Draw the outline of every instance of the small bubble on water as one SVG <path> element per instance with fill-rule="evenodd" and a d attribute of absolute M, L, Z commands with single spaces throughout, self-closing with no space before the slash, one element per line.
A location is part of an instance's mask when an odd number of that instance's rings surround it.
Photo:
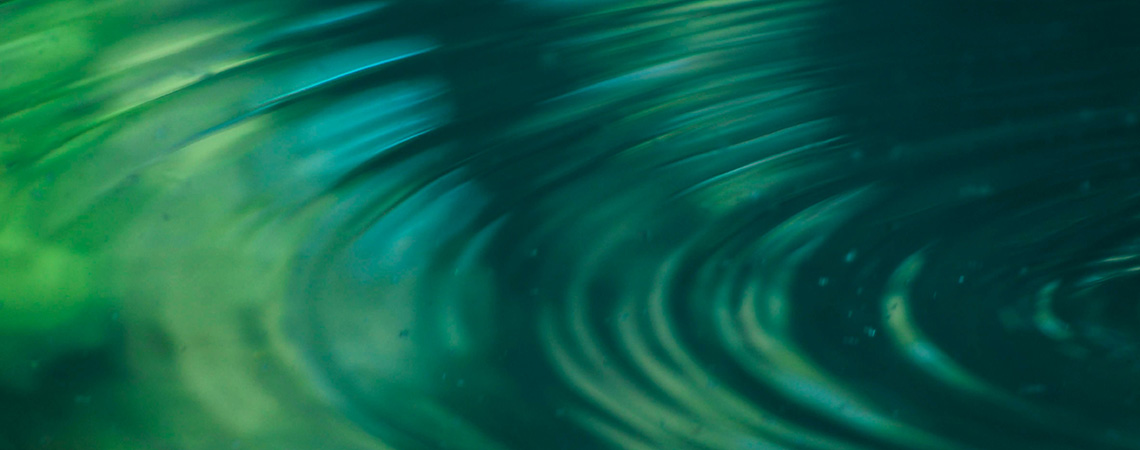
<path fill-rule="evenodd" d="M 864 328 L 865 333 L 870 337 L 875 337 L 877 330 L 874 328 L 869 326 Z"/>
<path fill-rule="evenodd" d="M 975 197 L 986 197 L 992 195 L 994 191 L 993 187 L 987 184 L 969 184 L 959 188 L 959 195 L 966 198 Z"/>
<path fill-rule="evenodd" d="M 887 155 L 892 159 L 897 159 L 902 157 L 906 152 L 906 147 L 900 146 L 902 145 L 898 145 L 890 148 L 890 153 Z"/>
<path fill-rule="evenodd" d="M 845 255 L 845 262 L 849 263 L 853 262 L 856 258 L 857 254 L 856 250 L 852 249 Z"/>
<path fill-rule="evenodd" d="M 826 277 L 820 277 L 818 282 L 819 286 L 825 286 L 829 283 L 829 279 Z"/>
<path fill-rule="evenodd" d="M 558 56 L 555 52 L 549 51 L 545 51 L 540 56 L 540 61 L 543 66 L 548 67 L 556 65 L 558 61 Z"/>
<path fill-rule="evenodd" d="M 958 284 L 963 284 L 965 280 L 965 276 L 963 275 L 958 278 Z"/>

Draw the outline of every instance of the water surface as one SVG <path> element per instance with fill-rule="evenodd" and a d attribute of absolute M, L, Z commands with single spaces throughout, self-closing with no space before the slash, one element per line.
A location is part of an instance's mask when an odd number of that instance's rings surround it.
<path fill-rule="evenodd" d="M 1139 279 L 1140 7 L 1122 1 L 549 1 L 259 1 L 15 0 L 0 5 L 0 448 L 122 449 L 1140 449 L 1140 325 Z"/>

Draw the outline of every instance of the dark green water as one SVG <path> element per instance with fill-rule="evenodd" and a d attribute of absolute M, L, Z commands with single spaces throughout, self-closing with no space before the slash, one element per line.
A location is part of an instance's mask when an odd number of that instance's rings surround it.
<path fill-rule="evenodd" d="M 1108 0 L 496 1 L 0 0 L 0 449 L 1138 449 L 1140 443 L 1140 3 Z"/>

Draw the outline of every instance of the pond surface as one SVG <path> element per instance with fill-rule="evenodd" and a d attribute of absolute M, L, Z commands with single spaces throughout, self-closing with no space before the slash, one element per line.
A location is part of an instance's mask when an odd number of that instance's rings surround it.
<path fill-rule="evenodd" d="M 305 0 L 0 0 L 0 449 L 1075 449 L 1140 449 L 1140 3 L 1102 0 L 805 1 Z"/>

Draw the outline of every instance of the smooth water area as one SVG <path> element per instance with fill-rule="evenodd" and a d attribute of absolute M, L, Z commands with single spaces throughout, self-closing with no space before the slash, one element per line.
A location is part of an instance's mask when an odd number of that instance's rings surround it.
<path fill-rule="evenodd" d="M 1103 0 L 801 0 L 466 0 L 319 1 L 311 0 L 0 0 L 0 449 L 1075 449 L 1140 449 L 1140 130 L 1140 3 Z"/>

